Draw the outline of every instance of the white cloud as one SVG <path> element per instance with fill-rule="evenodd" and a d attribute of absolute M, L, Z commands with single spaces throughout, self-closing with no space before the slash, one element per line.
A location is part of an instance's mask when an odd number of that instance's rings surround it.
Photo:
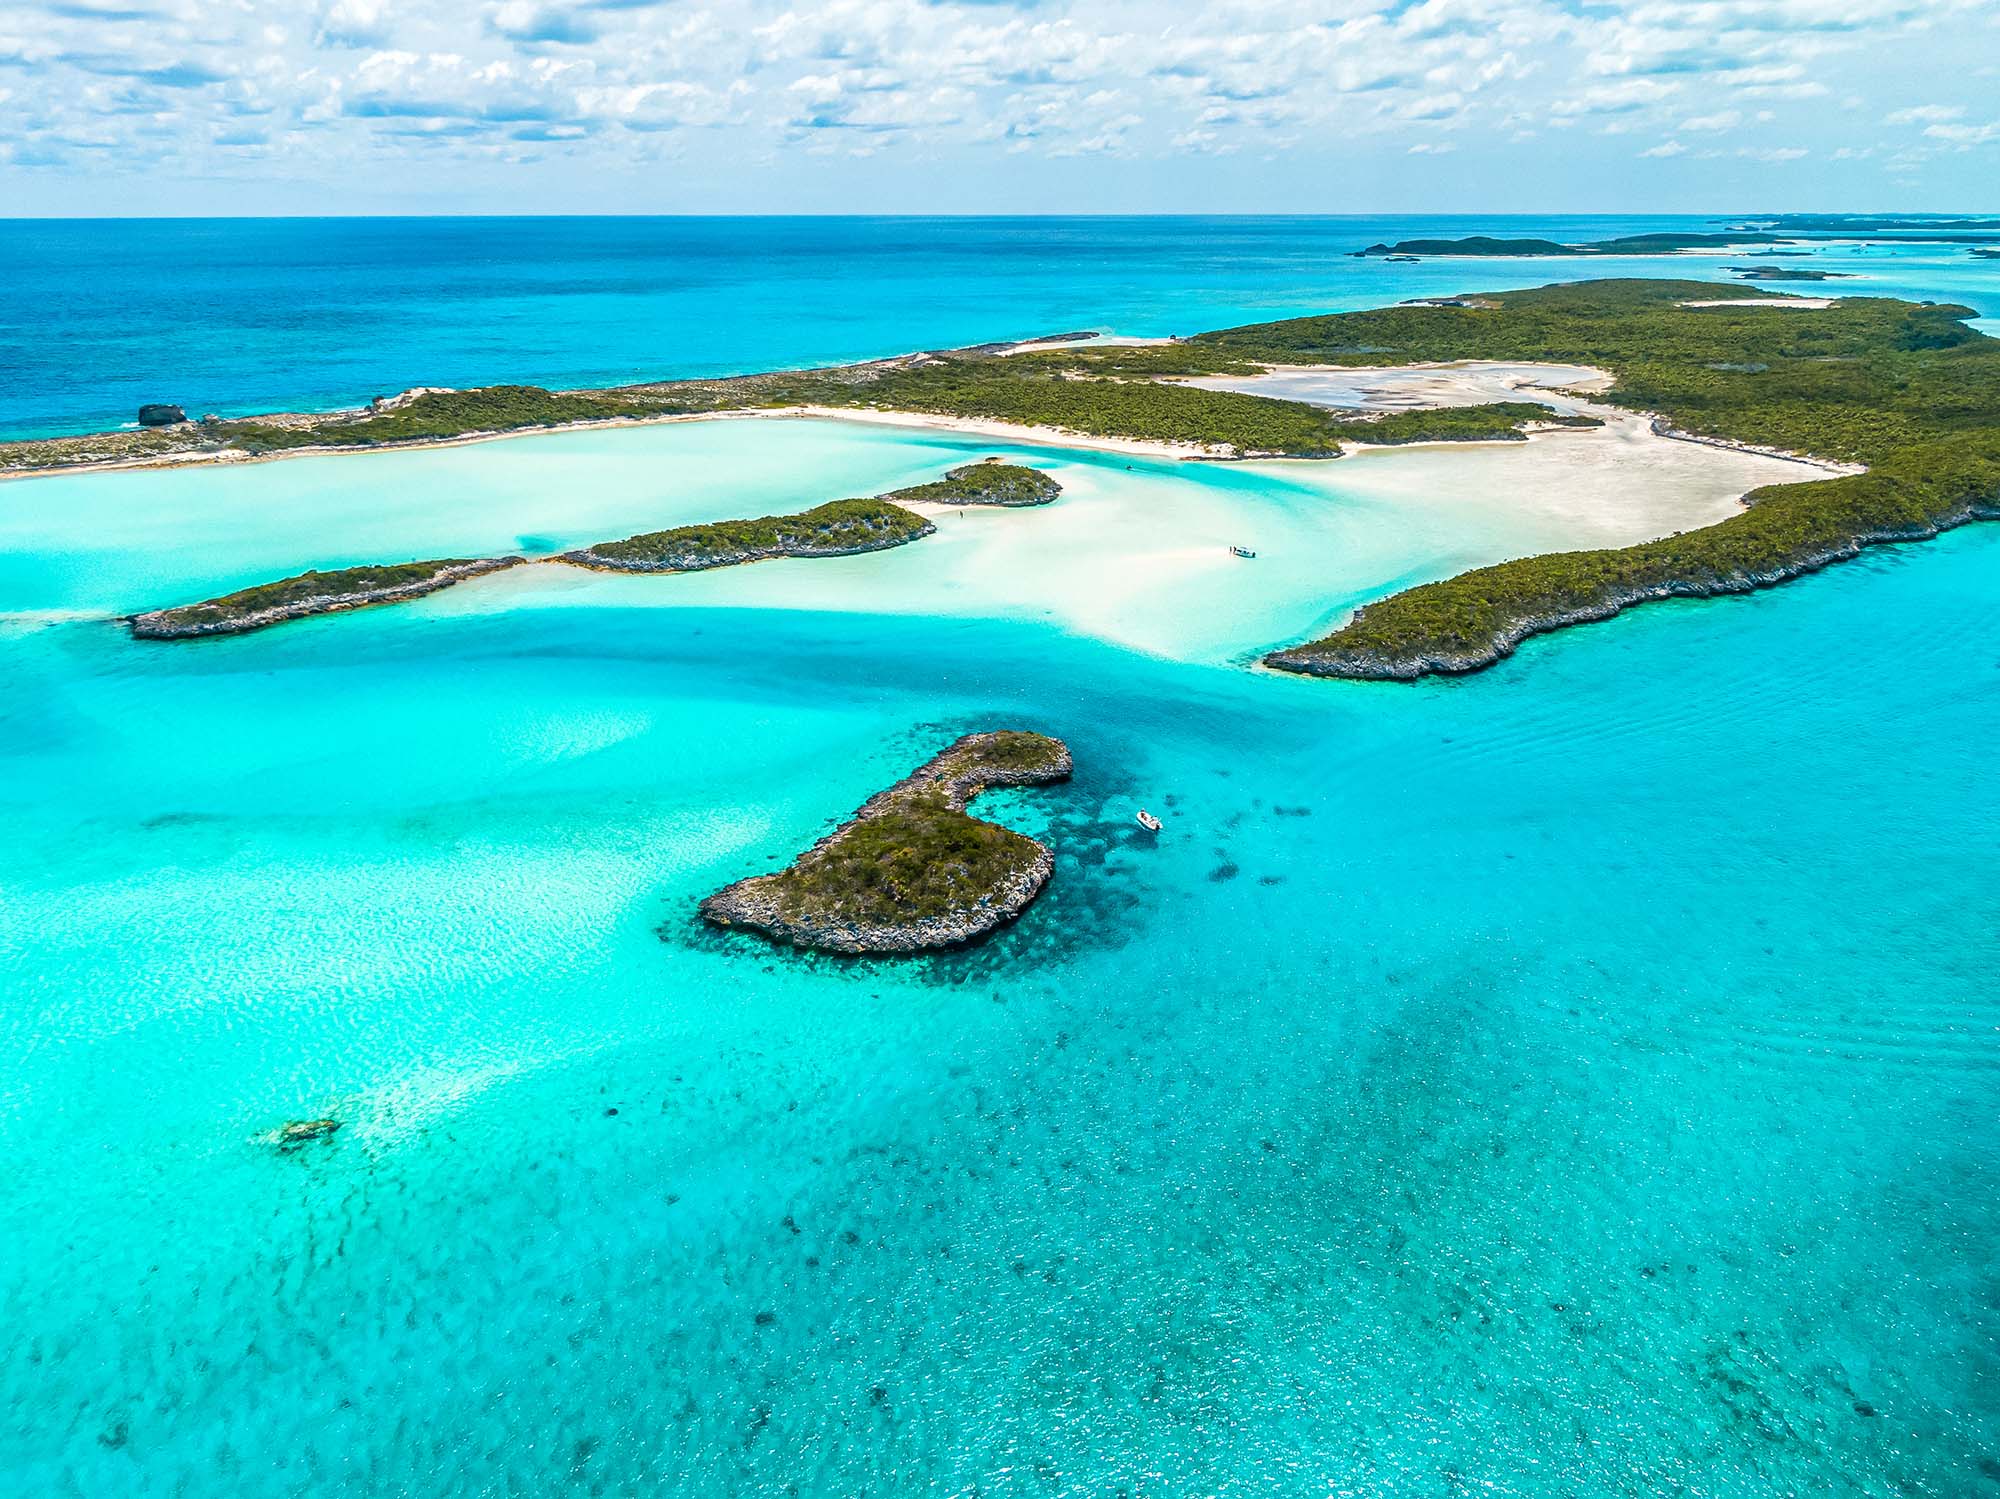
<path fill-rule="evenodd" d="M 1963 108 L 1957 106 L 1924 105 L 1899 109 L 1884 116 L 1884 124 L 1897 125 L 1945 122 L 1960 118 L 1965 112 Z"/>
<path fill-rule="evenodd" d="M 1990 123 L 1985 125 L 1951 124 L 1932 124 L 1924 132 L 1925 136 L 1962 148 L 1968 148 L 2000 140 L 2000 123 Z"/>
<path fill-rule="evenodd" d="M 93 172 L 162 162 L 195 179 L 225 154 L 230 174 L 267 161 L 273 175 L 320 171 L 332 182 L 423 174 L 448 183 L 466 163 L 557 154 L 617 172 L 680 150 L 724 173 L 798 148 L 960 164 L 960 179 L 1010 155 L 1171 157 L 1294 151 L 1389 161 L 1450 152 L 1540 161 L 1536 132 L 1567 129 L 1566 153 L 1595 153 L 1596 164 L 1678 155 L 1692 142 L 1753 124 L 1766 141 L 1745 159 L 1782 163 L 1806 153 L 1877 173 L 1888 155 L 1852 138 L 1856 118 L 1924 132 L 1909 143 L 1938 161 L 1992 143 L 1992 128 L 1933 98 L 1939 50 L 1949 39 L 1953 77 L 1977 78 L 2000 63 L 1992 0 L 1192 0 L 1164 8 L 1137 0 L 508 0 L 230 0 L 61 0 L 27 22 L 0 18 L 0 65 L 11 92 L 0 133 L 10 156 L 59 166 L 72 150 L 94 152 Z M 1842 116 L 1832 98 L 1864 102 Z"/>
<path fill-rule="evenodd" d="M 322 47 L 357 47 L 382 45 L 390 39 L 386 0 L 333 0 L 321 10 L 315 35 L 315 44 Z"/>

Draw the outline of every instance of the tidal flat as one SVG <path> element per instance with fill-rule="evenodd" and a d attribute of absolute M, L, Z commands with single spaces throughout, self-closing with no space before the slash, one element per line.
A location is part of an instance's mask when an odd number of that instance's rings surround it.
<path fill-rule="evenodd" d="M 18 617 L 53 611 L 114 616 L 252 586 L 311 567 L 357 567 L 397 557 L 560 553 L 620 536 L 748 513 L 801 511 L 831 493 L 877 494 L 933 481 L 940 471 L 998 454 L 1051 475 L 1064 489 L 1053 503 L 1013 508 L 912 503 L 937 529 L 917 545 L 875 555 L 684 575 L 671 586 L 539 563 L 465 582 L 400 610 L 492 612 L 537 603 L 575 607 L 748 607 L 1034 618 L 1159 654 L 1220 661 L 1243 659 L 1336 621 L 1355 603 L 1412 578 L 1443 577 L 1483 562 L 1574 546 L 1624 545 L 1730 515 L 1746 489 L 1811 472 L 1775 459 L 1653 439 L 1624 425 L 1541 434 L 1526 442 L 1369 450 L 1338 462 L 1181 463 L 1076 447 L 1024 447 L 943 428 L 826 419 L 703 422 L 520 436 L 487 443 L 218 468 L 60 475 L 15 482 L 0 513 L 0 592 Z M 1232 544 L 1259 552 L 1253 564 L 1231 556 Z"/>

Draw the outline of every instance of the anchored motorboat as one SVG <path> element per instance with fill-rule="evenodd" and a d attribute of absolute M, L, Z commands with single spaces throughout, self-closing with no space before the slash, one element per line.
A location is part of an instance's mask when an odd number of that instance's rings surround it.
<path fill-rule="evenodd" d="M 1159 832 L 1163 826 L 1163 822 L 1148 811 L 1142 809 L 1137 812 L 1136 820 L 1140 826 L 1149 832 Z"/>
<path fill-rule="evenodd" d="M 1230 552 L 1237 557 L 1247 559 L 1253 559 L 1257 555 L 1254 550 L 1241 546 L 1231 545 Z"/>

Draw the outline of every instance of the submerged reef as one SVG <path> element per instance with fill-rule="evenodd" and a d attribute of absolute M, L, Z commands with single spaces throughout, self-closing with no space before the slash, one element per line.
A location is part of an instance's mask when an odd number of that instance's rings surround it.
<path fill-rule="evenodd" d="M 317 1118 L 315 1119 L 290 1121 L 281 1126 L 271 1138 L 281 1152 L 292 1152 L 311 1142 L 329 1138 L 343 1127 L 343 1122 L 334 1118 Z"/>
<path fill-rule="evenodd" d="M 958 946 L 980 939 L 1018 916 L 1038 896 L 1053 872 L 1052 851 L 1035 840 L 967 814 L 970 799 L 994 787 L 1045 785 L 1069 779 L 1071 755 L 1062 741 L 1038 733 L 1006 730 L 964 735 L 901 781 L 870 798 L 849 820 L 781 871 L 733 883 L 700 902 L 700 916 L 719 927 L 749 929 L 801 948 L 844 954 L 899 954 Z"/>

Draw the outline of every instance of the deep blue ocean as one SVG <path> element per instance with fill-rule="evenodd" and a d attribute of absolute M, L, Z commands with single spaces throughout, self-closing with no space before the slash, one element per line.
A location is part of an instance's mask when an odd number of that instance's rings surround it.
<path fill-rule="evenodd" d="M 1666 604 L 1534 642 L 1487 674 L 1414 686 L 1296 681 L 1247 664 L 1384 591 L 1551 544 L 1580 519 L 1551 506 L 1542 459 L 1598 434 L 1317 463 L 1188 464 L 840 422 L 733 421 L 555 434 L 435 450 L 8 481 L 0 505 L 0 1495 L 312 1499 L 342 1495 L 1035 1496 L 1973 1496 L 2000 1492 L 2000 778 L 2000 525 L 1890 549 L 1752 598 Z M 1362 243 L 1494 221 L 481 221 L 0 225 L 0 412 L 14 431 L 93 428 L 154 397 L 228 410 L 337 404 L 410 383 L 589 382 L 826 360 L 1085 326 L 1145 334 L 1581 273 L 1568 265 L 1347 260 Z M 1008 725 L 1061 733 L 1077 756 L 1074 783 L 976 804 L 1058 851 L 1053 885 L 1019 923 L 982 948 L 909 962 L 831 962 L 702 929 L 700 895 L 787 858 L 955 733 Z M 132 641 L 117 616 L 318 565 L 563 545 L 879 491 L 993 451 L 1046 467 L 1065 489 L 1045 510 L 957 515 L 897 552 L 648 578 L 525 566 L 421 601 L 185 646 Z M 2000 306 L 2000 262 L 1905 246 L 1817 251 L 1855 289 Z M 1592 264 L 1593 272 L 1725 278 L 1724 259 Z M 1510 233 L 1584 235 L 1688 222 L 1511 220 Z M 272 1131 L 326 1115 L 340 1133 L 288 1154 Z"/>
<path fill-rule="evenodd" d="M 1726 221 L 1682 217 L 1080 218 L 1070 219 L 550 218 L 0 221 L 0 437 L 92 430 L 133 422 L 139 404 L 160 400 L 223 415 L 352 405 L 419 384 L 537 383 L 557 388 L 834 363 L 928 348 L 1083 329 L 1153 336 L 1471 289 L 1534 285 L 1581 272 L 1552 261 L 1438 261 L 1396 266 L 1347 258 L 1371 242 L 1480 233 L 1579 240 L 1672 229 L 1709 230 Z M 1874 281 L 1848 290 L 1989 300 L 1979 310 L 2000 314 L 1991 276 L 1957 246 L 1864 249 L 1837 258 Z M 1689 275 L 1726 280 L 1727 256 L 1592 263 L 1589 274 Z"/>

